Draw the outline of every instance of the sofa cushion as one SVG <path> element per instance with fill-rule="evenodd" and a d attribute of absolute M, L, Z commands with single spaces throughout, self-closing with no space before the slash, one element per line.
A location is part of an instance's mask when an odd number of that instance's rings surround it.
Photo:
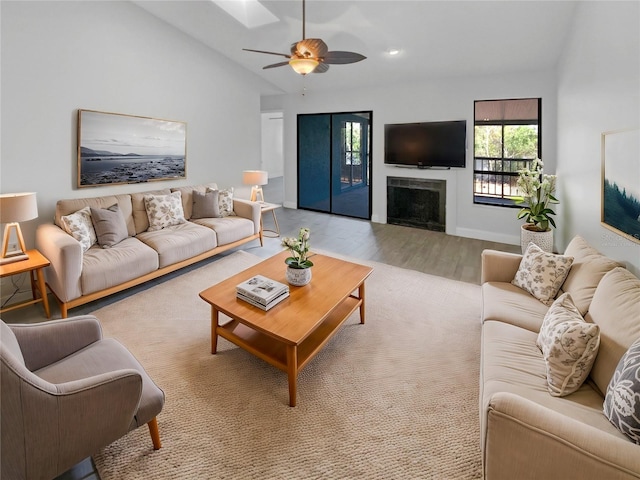
<path fill-rule="evenodd" d="M 587 312 L 597 286 L 599 282 L 606 273 L 616 267 L 621 265 L 617 262 L 603 255 L 593 248 L 581 236 L 575 236 L 568 245 L 564 254 L 574 258 L 571 268 L 561 288 L 561 292 L 567 292 L 571 294 L 574 303 L 583 317 Z"/>
<path fill-rule="evenodd" d="M 166 189 L 151 191 L 136 193 L 131 194 L 132 216 L 135 230 L 134 235 L 147 231 L 149 227 L 149 223 L 147 213 L 145 206 L 144 197 L 146 195 L 167 195 L 171 193 L 171 189 L 167 188 Z"/>
<path fill-rule="evenodd" d="M 254 224 L 251 220 L 237 216 L 228 216 L 221 218 L 206 218 L 193 220 L 193 223 L 207 227 L 215 231 L 218 245 L 225 245 L 245 238 L 254 234 Z"/>
<path fill-rule="evenodd" d="M 564 293 L 550 307 L 545 317 L 536 342 L 542 352 L 545 362 L 548 387 L 550 394 L 556 396 L 565 396 L 577 390 L 588 376 L 598 351 L 600 337 L 598 325 L 586 323 L 577 308 L 574 304 L 569 293 Z"/>
<path fill-rule="evenodd" d="M 544 304 L 548 306 L 552 304 L 554 299 L 566 277 L 572 264 L 573 258 L 568 256 L 552 254 L 544 251 L 535 244 L 530 243 L 524 254 L 517 272 L 512 283 L 530 293 Z"/>
<path fill-rule="evenodd" d="M 82 295 L 87 295 L 131 280 L 154 271 L 158 269 L 158 256 L 155 251 L 133 237 L 128 237 L 110 248 L 105 249 L 94 247 L 87 251 L 83 257 L 82 270 L 80 279 Z"/>
<path fill-rule="evenodd" d="M 603 395 L 594 388 L 591 382 L 584 382 L 580 388 L 572 394 L 564 397 L 556 397 L 549 394 L 546 377 L 546 367 L 541 353 L 536 344 L 537 334 L 512 325 L 494 321 L 488 321 L 483 324 L 482 333 L 481 396 L 481 422 L 485 424 L 488 405 L 492 396 L 499 392 L 509 392 L 528 399 L 538 404 L 622 439 L 629 440 L 611 424 L 602 413 Z M 484 426 L 481 431 L 485 433 Z"/>
<path fill-rule="evenodd" d="M 608 387 L 604 403 L 604 414 L 620 431 L 626 435 L 635 443 L 640 445 L 640 338 L 638 338 L 620 360 L 613 377 Z"/>
<path fill-rule="evenodd" d="M 635 340 L 640 337 L 640 280 L 627 270 L 621 267 L 617 267 L 604 275 L 597 288 L 585 319 L 599 325 L 601 338 L 599 351 L 591 372 L 591 377 L 604 396 L 617 365 L 621 358 Z"/>
<path fill-rule="evenodd" d="M 148 231 L 154 231 L 186 222 L 182 205 L 181 192 L 173 192 L 166 195 L 156 195 L 148 194 L 144 196 L 145 207 L 149 223 Z"/>
<path fill-rule="evenodd" d="M 193 202 L 191 219 L 214 218 L 220 218 L 220 214 L 218 202 L 218 190 L 208 190 L 205 192 L 192 191 Z"/>
<path fill-rule="evenodd" d="M 509 283 L 499 282 L 487 282 L 482 285 L 482 321 L 495 320 L 507 323 L 524 328 L 535 333 L 539 331 L 548 307 L 527 292 L 516 286 Z"/>
<path fill-rule="evenodd" d="M 135 370 L 140 374 L 142 382 L 142 391 L 141 402 L 129 426 L 129 431 L 153 419 L 162 408 L 164 401 L 164 393 L 152 380 L 136 359 L 124 346 L 114 339 L 110 338 L 104 338 L 60 360 L 33 372 L 39 377 L 54 384 L 59 384 L 87 378 L 104 373 L 130 369 Z"/>
<path fill-rule="evenodd" d="M 68 233 L 81 244 L 83 252 L 85 252 L 94 245 L 97 241 L 96 233 L 92 224 L 90 207 L 87 206 L 69 215 L 62 216 L 62 222 L 64 226 L 64 230 Z"/>
<path fill-rule="evenodd" d="M 141 233 L 136 237 L 157 252 L 159 259 L 159 264 L 160 268 L 185 260 L 203 253 L 214 248 L 218 245 L 216 234 L 213 230 L 204 227 L 191 222 L 188 222 L 156 231 L 149 231 Z"/>
<path fill-rule="evenodd" d="M 110 248 L 118 243 L 128 237 L 128 232 L 126 223 L 117 203 L 106 209 L 96 208 L 91 207 L 91 218 L 95 231 L 97 239 L 97 243 L 103 248 Z"/>

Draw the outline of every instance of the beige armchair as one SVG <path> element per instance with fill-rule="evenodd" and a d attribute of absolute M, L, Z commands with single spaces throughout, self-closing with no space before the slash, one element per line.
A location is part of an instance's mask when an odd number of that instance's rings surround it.
<path fill-rule="evenodd" d="M 100 324 L 94 316 L 90 315 L 36 324 L 8 325 L 0 320 L 0 346 L 1 368 L 0 374 L 1 458 L 0 477 L 10 479 L 51 479 L 64 472 L 80 461 L 134 429 L 145 424 L 149 426 L 154 450 L 161 447 L 156 417 L 164 406 L 164 393 L 154 383 L 131 353 L 114 339 L 103 338 Z"/>

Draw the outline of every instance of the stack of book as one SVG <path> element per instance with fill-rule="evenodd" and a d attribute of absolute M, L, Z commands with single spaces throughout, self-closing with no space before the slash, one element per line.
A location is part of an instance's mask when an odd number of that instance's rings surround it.
<path fill-rule="evenodd" d="M 237 299 L 238 298 L 266 311 L 268 310 L 289 296 L 289 286 L 260 275 L 256 275 L 248 280 L 236 286 Z"/>

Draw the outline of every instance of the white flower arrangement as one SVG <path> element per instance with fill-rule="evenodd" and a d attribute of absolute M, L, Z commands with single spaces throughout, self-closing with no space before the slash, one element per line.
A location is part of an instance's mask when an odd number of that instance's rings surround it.
<path fill-rule="evenodd" d="M 282 246 L 289 250 L 292 255 L 286 259 L 285 262 L 289 267 L 297 269 L 303 269 L 312 267 L 313 263 L 309 259 L 309 248 L 310 228 L 301 228 L 297 238 L 291 237 L 285 237 L 282 241 Z"/>
<path fill-rule="evenodd" d="M 554 220 L 550 215 L 555 215 L 555 212 L 548 206 L 551 204 L 558 204 L 559 202 L 554 196 L 557 176 L 553 175 L 548 175 L 543 173 L 543 163 L 540 159 L 536 158 L 532 163 L 531 169 L 526 168 L 519 171 L 519 176 L 517 182 L 517 186 L 523 196 L 515 200 L 517 204 L 526 203 L 526 206 L 521 209 L 518 214 L 518 219 L 525 218 L 525 222 L 533 225 L 532 229 L 536 231 L 549 231 L 549 225 L 556 227 Z"/>

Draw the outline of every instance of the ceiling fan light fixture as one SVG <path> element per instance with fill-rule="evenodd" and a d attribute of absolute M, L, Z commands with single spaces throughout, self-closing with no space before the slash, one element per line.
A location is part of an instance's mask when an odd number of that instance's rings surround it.
<path fill-rule="evenodd" d="M 319 61 L 315 59 L 311 58 L 293 58 L 289 60 L 289 64 L 295 72 L 301 75 L 305 75 L 312 72 L 318 65 Z"/>

